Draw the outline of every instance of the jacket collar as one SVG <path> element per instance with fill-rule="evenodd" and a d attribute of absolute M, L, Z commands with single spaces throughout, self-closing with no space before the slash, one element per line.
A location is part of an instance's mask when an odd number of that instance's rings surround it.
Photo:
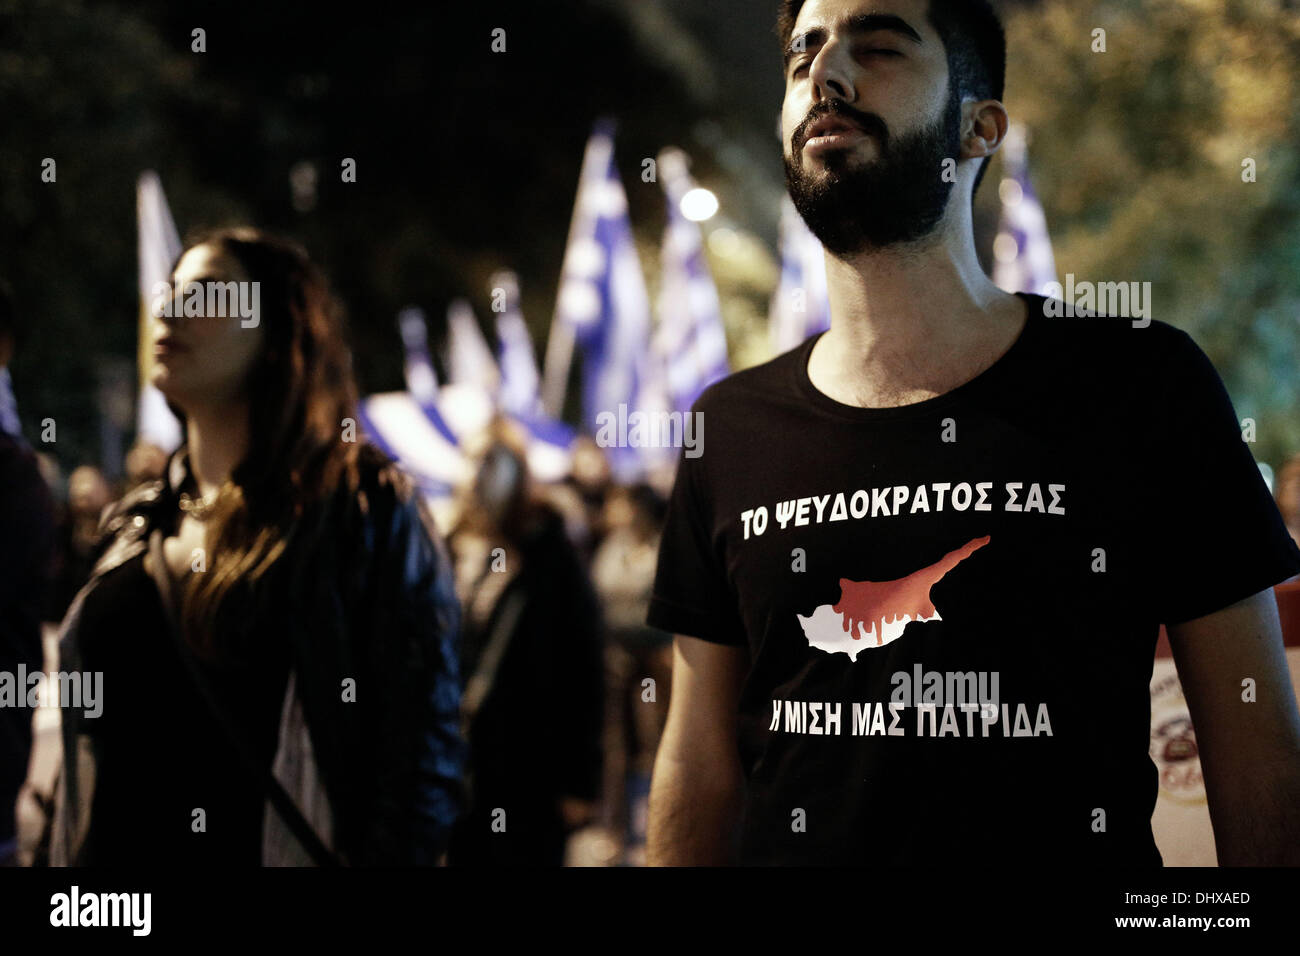
<path fill-rule="evenodd" d="M 192 476 L 187 444 L 182 444 L 169 458 L 164 478 L 166 490 L 174 497 L 179 495 L 181 490 Z"/>

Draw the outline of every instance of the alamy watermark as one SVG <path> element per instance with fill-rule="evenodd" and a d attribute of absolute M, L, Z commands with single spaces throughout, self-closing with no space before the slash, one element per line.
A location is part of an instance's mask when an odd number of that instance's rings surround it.
<path fill-rule="evenodd" d="M 682 447 L 686 458 L 699 458 L 703 450 L 703 412 L 662 411 L 652 412 L 636 410 L 629 413 L 626 403 L 620 403 L 617 412 L 603 411 L 596 415 L 596 443 L 601 447 L 663 448 L 668 447 Z"/>
<path fill-rule="evenodd" d="M 894 687 L 890 700 L 895 703 L 914 706 L 980 704 L 997 708 L 999 704 L 999 671 L 925 671 L 918 662 L 911 671 L 895 671 L 889 680 Z"/>
<path fill-rule="evenodd" d="M 117 927 L 130 928 L 134 936 L 148 936 L 151 931 L 151 910 L 152 894 L 148 892 L 81 892 L 79 885 L 72 885 L 68 892 L 55 893 L 50 897 L 51 910 L 49 919 L 51 926 L 71 928 L 84 927 Z"/>
<path fill-rule="evenodd" d="M 1131 318 L 1133 327 L 1144 328 L 1151 324 L 1151 281 L 1106 282 L 1076 281 L 1073 273 L 1068 273 L 1064 287 L 1058 282 L 1047 283 L 1043 294 L 1048 298 L 1044 304 L 1044 314 L 1049 317 L 1104 314 L 1108 316 Z"/>
<path fill-rule="evenodd" d="M 151 314 L 156 318 L 199 317 L 217 318 L 239 317 L 243 328 L 254 328 L 260 323 L 260 281 L 243 282 L 210 280 L 205 282 L 187 282 L 179 290 L 166 281 L 155 283 L 152 288 Z"/>
<path fill-rule="evenodd" d="M 16 672 L 0 671 L 0 708 L 36 708 L 45 704 L 81 710 L 86 718 L 98 718 L 102 712 L 103 672 L 46 672 L 39 670 L 28 671 L 25 665 L 20 663 Z M 53 701 L 46 692 L 46 688 L 57 693 Z"/>

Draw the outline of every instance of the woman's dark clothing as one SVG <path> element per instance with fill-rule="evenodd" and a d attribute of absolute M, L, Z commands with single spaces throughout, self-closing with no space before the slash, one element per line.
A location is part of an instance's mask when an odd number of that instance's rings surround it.
<path fill-rule="evenodd" d="M 411 480 L 370 444 L 361 446 L 356 486 L 341 482 L 331 497 L 301 515 L 297 528 L 320 527 L 308 549 L 290 535 L 285 552 L 257 585 L 239 596 L 247 613 L 235 635 L 217 635 L 223 647 L 236 647 L 232 660 L 205 666 L 244 734 L 329 852 L 349 865 L 428 865 L 438 862 L 460 807 L 465 748 L 459 733 L 459 612 L 447 552 Z M 105 711 L 96 719 L 63 709 L 64 761 L 57 790 L 50 862 L 67 866 L 118 858 L 118 851 L 146 840 L 149 852 L 206 862 L 189 851 L 218 853 L 231 862 L 303 866 L 314 861 L 277 811 L 263 809 L 260 841 L 248 834 L 256 816 L 251 785 L 196 697 L 175 644 L 163 641 L 160 595 L 143 587 L 140 562 L 153 535 L 166 533 L 178 515 L 178 497 L 190 471 L 185 447 L 172 454 L 163 479 L 139 486 L 105 512 L 92 576 L 70 605 L 59 636 L 64 670 L 105 669 Z M 190 833 L 188 818 L 177 823 L 170 813 L 207 809 L 208 844 Z M 164 820 L 152 820 L 124 794 L 154 786 L 158 795 L 136 797 L 162 809 Z M 91 811 L 130 814 L 126 833 L 113 833 Z M 211 847 L 216 826 L 236 835 L 229 847 Z M 160 695 L 166 703 L 155 715 L 143 712 Z M 160 674 L 161 687 L 148 687 L 150 674 Z M 147 734 L 128 745 L 129 734 Z"/>
<path fill-rule="evenodd" d="M 82 606 L 83 669 L 103 674 L 104 711 L 85 723 L 98 751 L 99 767 L 84 862 L 88 865 L 129 863 L 145 865 L 259 865 L 265 795 L 262 783 L 245 768 L 226 735 L 194 687 L 166 623 L 158 589 L 145 569 L 143 552 L 106 574 Z M 269 768 L 276 749 L 281 703 L 287 682 L 289 665 L 287 645 L 270 633 L 255 655 L 222 661 L 202 660 L 205 678 L 263 768 Z M 195 833 L 195 809 L 202 809 L 204 829 Z"/>

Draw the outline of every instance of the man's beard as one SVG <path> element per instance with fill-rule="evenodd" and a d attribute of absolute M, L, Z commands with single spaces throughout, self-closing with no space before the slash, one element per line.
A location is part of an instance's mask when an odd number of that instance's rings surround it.
<path fill-rule="evenodd" d="M 827 108 L 815 110 L 795 137 L 797 142 L 811 122 L 829 113 L 857 123 L 876 141 L 880 156 L 864 164 L 854 161 L 849 154 L 854 147 L 824 151 L 818 161 L 825 169 L 810 175 L 805 167 L 801 146 L 785 162 L 786 182 L 793 204 L 827 251 L 840 256 L 879 249 L 899 243 L 915 241 L 931 233 L 942 219 L 954 183 L 944 176 L 943 159 L 957 159 L 960 151 L 960 98 L 952 92 L 942 116 L 929 126 L 891 141 L 884 123 L 876 114 L 859 113 L 838 100 L 827 101 Z"/>

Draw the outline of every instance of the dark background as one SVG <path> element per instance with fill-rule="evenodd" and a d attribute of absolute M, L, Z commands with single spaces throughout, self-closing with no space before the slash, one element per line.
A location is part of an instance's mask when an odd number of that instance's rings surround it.
<path fill-rule="evenodd" d="M 347 307 L 362 393 L 402 388 L 401 348 L 393 317 L 407 303 L 425 307 L 436 340 L 448 299 L 464 295 L 486 316 L 489 274 L 506 265 L 520 273 L 524 311 L 542 358 L 584 145 L 596 116 L 618 117 L 617 151 L 648 282 L 654 290 L 664 202 L 659 185 L 640 181 L 641 161 L 672 143 L 688 150 L 696 179 L 718 194 L 722 212 L 707 228 L 726 226 L 745 239 L 740 258 L 714 259 L 735 367 L 767 357 L 763 320 L 776 277 L 777 224 L 783 185 L 776 128 L 783 88 L 774 25 L 776 3 L 763 0 L 558 0 L 385 7 L 223 2 L 0 0 L 0 272 L 12 286 L 29 333 L 12 367 L 20 414 L 33 443 L 46 416 L 59 425 L 54 452 L 65 470 L 100 459 L 101 379 L 133 373 L 137 330 L 135 181 L 143 169 L 158 170 L 180 232 L 241 221 L 293 234 L 325 265 Z M 1004 3 L 1010 46 L 1008 109 L 1031 125 L 1031 168 L 1049 219 L 1061 278 L 1153 281 L 1157 317 L 1188 329 L 1218 364 L 1241 414 L 1258 419 L 1257 456 L 1276 465 L 1300 449 L 1296 368 L 1300 355 L 1299 16 L 1291 3 L 1177 0 Z M 986 263 L 997 213 L 995 163 L 977 202 L 978 244 Z M 290 173 L 302 163 L 314 167 L 317 183 L 311 208 L 296 208 Z M 1246 155 L 1258 159 L 1259 183 L 1241 184 L 1239 164 Z M 1107 29 L 1108 53 L 1090 50 L 1092 28 Z M 357 160 L 357 183 L 339 181 L 344 157 Z M 57 160 L 57 183 L 40 181 L 45 157 Z M 206 30 L 206 53 L 190 51 L 195 27 Z M 506 53 L 489 49 L 496 27 L 506 29 Z"/>

